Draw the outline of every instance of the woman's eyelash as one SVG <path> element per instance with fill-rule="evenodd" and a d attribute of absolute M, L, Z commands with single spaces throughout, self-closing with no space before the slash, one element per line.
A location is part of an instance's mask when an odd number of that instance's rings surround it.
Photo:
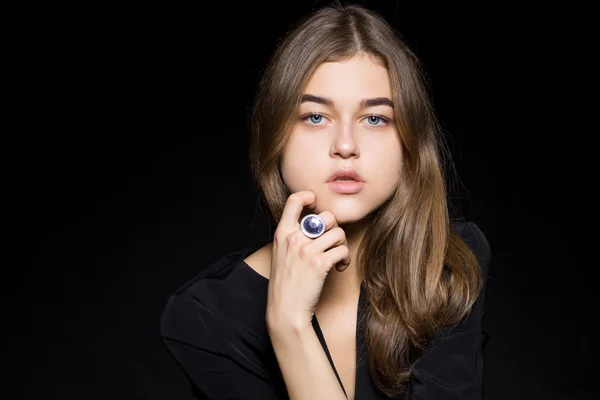
<path fill-rule="evenodd" d="M 374 114 L 364 117 L 366 118 L 364 119 L 368 118 L 375 117 L 380 119 L 384 121 L 386 124 L 391 122 L 391 120 L 390 119 L 380 115 Z"/>
<path fill-rule="evenodd" d="M 388 124 L 392 121 L 388 118 L 380 115 L 375 114 L 366 115 L 363 119 L 374 117 L 381 119 L 384 123 Z M 305 121 L 309 118 L 314 116 L 318 116 L 323 118 L 327 118 L 325 116 L 319 113 L 307 113 L 309 114 L 305 114 L 300 117 L 301 120 Z"/>
<path fill-rule="evenodd" d="M 319 113 L 307 113 L 309 114 L 305 114 L 300 117 L 301 120 L 306 120 L 311 117 L 316 116 L 322 117 L 325 118 L 325 116 Z"/>

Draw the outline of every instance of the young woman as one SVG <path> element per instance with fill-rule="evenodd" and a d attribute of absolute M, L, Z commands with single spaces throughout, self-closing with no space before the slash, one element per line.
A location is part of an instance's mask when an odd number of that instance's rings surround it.
<path fill-rule="evenodd" d="M 484 236 L 474 223 L 450 217 L 445 181 L 443 151 L 437 125 L 415 56 L 380 16 L 358 5 L 322 7 L 295 27 L 279 45 L 262 78 L 253 113 L 251 167 L 264 205 L 277 226 L 271 242 L 225 255 L 175 292 L 168 302 L 161 321 L 162 340 L 190 380 L 194 397 L 213 399 L 451 399 L 482 399 L 482 352 L 485 336 L 481 329 L 485 284 L 491 252 Z"/>

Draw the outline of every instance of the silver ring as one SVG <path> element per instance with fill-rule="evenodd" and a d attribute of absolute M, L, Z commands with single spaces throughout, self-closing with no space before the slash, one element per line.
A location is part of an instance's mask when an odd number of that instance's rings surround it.
<path fill-rule="evenodd" d="M 326 224 L 323 218 L 315 214 L 309 214 L 302 218 L 300 223 L 300 227 L 304 235 L 312 239 L 316 238 L 320 236 L 325 232 Z"/>

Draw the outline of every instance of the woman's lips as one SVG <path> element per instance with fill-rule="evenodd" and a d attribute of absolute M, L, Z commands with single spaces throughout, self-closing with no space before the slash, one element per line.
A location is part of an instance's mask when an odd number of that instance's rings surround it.
<path fill-rule="evenodd" d="M 359 182 L 351 180 L 347 180 L 343 181 L 331 181 L 326 184 L 334 191 L 338 193 L 345 194 L 354 194 L 359 192 L 363 190 L 364 186 L 364 182 Z"/>

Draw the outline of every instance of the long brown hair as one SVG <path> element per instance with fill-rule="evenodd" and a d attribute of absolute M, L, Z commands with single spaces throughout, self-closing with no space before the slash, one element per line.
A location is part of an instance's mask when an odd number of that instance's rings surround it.
<path fill-rule="evenodd" d="M 338 61 L 360 54 L 368 54 L 377 58 L 387 67 L 392 85 L 395 119 L 404 149 L 403 172 L 396 191 L 372 216 L 371 223 L 358 250 L 357 269 L 364 280 L 368 304 L 365 316 L 365 330 L 371 373 L 378 388 L 389 397 L 404 391 L 414 365 L 434 333 L 441 327 L 458 324 L 468 313 L 482 288 L 481 270 L 472 251 L 451 228 L 445 179 L 446 151 L 435 115 L 429 100 L 422 67 L 414 54 L 382 17 L 360 6 L 335 4 L 321 9 L 297 24 L 278 46 L 264 72 L 258 89 L 252 114 L 250 160 L 253 177 L 260 191 L 261 199 L 275 222 L 279 221 L 289 193 L 279 173 L 279 157 L 294 124 L 304 88 L 315 69 L 323 62 Z"/>

